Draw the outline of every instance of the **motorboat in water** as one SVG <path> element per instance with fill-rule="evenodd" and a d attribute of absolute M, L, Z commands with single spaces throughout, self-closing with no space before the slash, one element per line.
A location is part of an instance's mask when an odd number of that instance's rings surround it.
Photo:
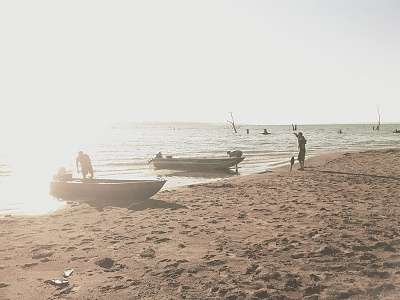
<path fill-rule="evenodd" d="M 237 167 L 238 164 L 243 161 L 245 157 L 221 158 L 173 158 L 171 157 L 159 158 L 155 157 L 151 161 L 156 169 L 169 169 L 176 170 L 199 171 L 209 171 L 228 170 L 232 167 Z"/>

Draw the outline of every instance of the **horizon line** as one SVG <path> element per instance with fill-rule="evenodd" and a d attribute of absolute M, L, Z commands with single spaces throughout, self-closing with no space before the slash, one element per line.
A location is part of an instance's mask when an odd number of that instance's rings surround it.
<path fill-rule="evenodd" d="M 123 121 L 121 122 L 113 122 L 107 125 L 135 124 L 149 124 L 168 125 L 175 124 L 190 125 L 188 124 L 197 125 L 226 125 L 233 126 L 227 122 L 208 122 L 192 121 L 194 122 L 186 121 Z M 285 123 L 277 124 L 263 124 L 241 123 L 235 123 L 235 125 L 240 126 L 248 125 L 251 126 L 290 126 L 295 125 L 299 126 L 318 125 L 376 125 L 376 122 L 348 122 L 344 123 L 300 123 L 294 124 L 296 123 L 289 124 Z M 400 122 L 381 122 L 380 125 L 393 125 L 400 124 Z"/>

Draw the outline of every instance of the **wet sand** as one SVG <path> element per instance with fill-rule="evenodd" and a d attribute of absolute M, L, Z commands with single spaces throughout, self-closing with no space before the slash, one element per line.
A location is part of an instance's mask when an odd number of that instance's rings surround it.
<path fill-rule="evenodd" d="M 297 162 L 291 172 L 289 166 L 263 174 L 241 176 L 220 181 L 164 190 L 145 202 L 131 204 L 121 203 L 116 206 L 74 204 L 45 216 L 6 216 L 0 220 L 0 299 L 279 299 L 400 299 L 400 221 L 399 216 L 400 148 L 324 155 L 306 160 L 306 171 L 299 171 Z M 60 278 L 68 267 L 74 271 L 67 279 L 68 283 L 58 285 L 50 280 Z"/>

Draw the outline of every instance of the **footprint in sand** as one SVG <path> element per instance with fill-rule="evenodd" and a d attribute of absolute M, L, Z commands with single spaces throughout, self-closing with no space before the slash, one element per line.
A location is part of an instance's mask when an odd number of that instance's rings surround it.
<path fill-rule="evenodd" d="M 40 252 L 32 256 L 32 259 L 41 259 L 50 257 L 55 253 L 53 252 Z"/>
<path fill-rule="evenodd" d="M 30 268 L 38 265 L 38 263 L 30 263 L 32 264 L 28 264 L 22 265 L 22 267 L 23 269 Z"/>

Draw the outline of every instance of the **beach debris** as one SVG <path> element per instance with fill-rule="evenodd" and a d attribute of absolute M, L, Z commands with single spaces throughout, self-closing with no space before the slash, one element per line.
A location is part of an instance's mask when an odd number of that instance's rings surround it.
<path fill-rule="evenodd" d="M 65 278 L 70 276 L 73 272 L 73 269 L 68 268 L 64 270 L 63 277 L 65 277 Z"/>
<path fill-rule="evenodd" d="M 69 284 L 68 280 L 62 279 L 64 278 L 61 278 L 57 279 L 48 280 L 45 282 L 56 286 L 64 286 Z"/>
<path fill-rule="evenodd" d="M 63 278 L 59 278 L 48 280 L 47 280 L 44 282 L 52 285 L 57 286 L 63 287 L 61 286 L 67 286 L 69 283 L 69 281 L 65 279 L 65 278 L 70 276 L 73 272 L 73 269 L 69 268 L 68 268 L 64 270 L 63 274 Z"/>

